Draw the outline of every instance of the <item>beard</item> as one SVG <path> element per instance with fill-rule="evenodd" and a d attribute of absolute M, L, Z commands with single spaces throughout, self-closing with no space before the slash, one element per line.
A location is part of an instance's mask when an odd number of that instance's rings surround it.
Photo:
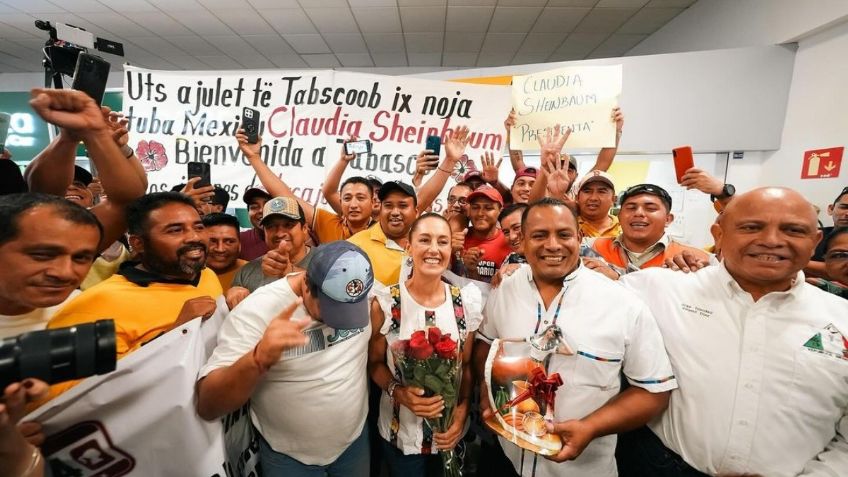
<path fill-rule="evenodd" d="M 143 255 L 142 261 L 146 269 L 167 276 L 188 276 L 195 277 L 206 265 L 206 258 L 207 248 L 202 242 L 192 242 L 181 247 L 177 250 L 175 259 L 161 255 L 155 252 L 149 243 L 145 244 L 145 251 Z M 192 259 L 187 257 L 187 253 L 194 250 L 201 250 L 205 253 L 201 259 Z"/>

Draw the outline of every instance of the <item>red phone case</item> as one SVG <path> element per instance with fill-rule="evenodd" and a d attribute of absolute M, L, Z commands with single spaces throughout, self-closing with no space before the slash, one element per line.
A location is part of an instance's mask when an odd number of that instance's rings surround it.
<path fill-rule="evenodd" d="M 677 181 L 678 183 L 682 183 L 682 178 L 686 171 L 694 167 L 694 163 L 692 149 L 688 145 L 683 147 L 679 147 L 672 150 Z"/>

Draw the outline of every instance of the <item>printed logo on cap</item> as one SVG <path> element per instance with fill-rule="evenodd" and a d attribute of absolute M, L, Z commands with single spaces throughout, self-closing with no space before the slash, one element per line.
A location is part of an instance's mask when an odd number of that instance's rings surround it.
<path fill-rule="evenodd" d="M 345 288 L 346 293 L 351 297 L 355 298 L 361 295 L 364 289 L 364 283 L 359 279 L 355 279 L 348 282 Z"/>

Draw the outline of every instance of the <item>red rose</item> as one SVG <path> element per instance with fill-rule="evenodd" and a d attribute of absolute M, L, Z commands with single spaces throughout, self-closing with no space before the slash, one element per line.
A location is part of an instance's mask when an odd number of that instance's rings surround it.
<path fill-rule="evenodd" d="M 453 359 L 456 357 L 457 349 L 457 345 L 456 341 L 452 340 L 449 335 L 445 335 L 435 346 L 435 350 L 437 354 L 440 358 L 447 359 Z"/>
<path fill-rule="evenodd" d="M 429 358 L 433 353 L 433 347 L 422 333 L 420 336 L 413 335 L 409 342 L 408 352 L 411 357 L 417 360 L 423 360 Z"/>
<path fill-rule="evenodd" d="M 421 330 L 420 330 L 413 332 L 411 336 L 409 341 L 424 339 L 426 339 L 425 331 Z"/>
<path fill-rule="evenodd" d="M 441 339 L 442 335 L 441 330 L 437 327 L 430 327 L 428 330 L 428 339 L 431 345 L 435 346 Z"/>

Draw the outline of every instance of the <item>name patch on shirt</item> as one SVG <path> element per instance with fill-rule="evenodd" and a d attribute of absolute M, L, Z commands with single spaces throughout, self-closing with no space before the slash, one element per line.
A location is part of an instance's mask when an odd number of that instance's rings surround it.
<path fill-rule="evenodd" d="M 684 303 L 681 305 L 681 309 L 686 312 L 695 315 L 705 318 L 710 318 L 714 311 L 697 306 Z"/>

